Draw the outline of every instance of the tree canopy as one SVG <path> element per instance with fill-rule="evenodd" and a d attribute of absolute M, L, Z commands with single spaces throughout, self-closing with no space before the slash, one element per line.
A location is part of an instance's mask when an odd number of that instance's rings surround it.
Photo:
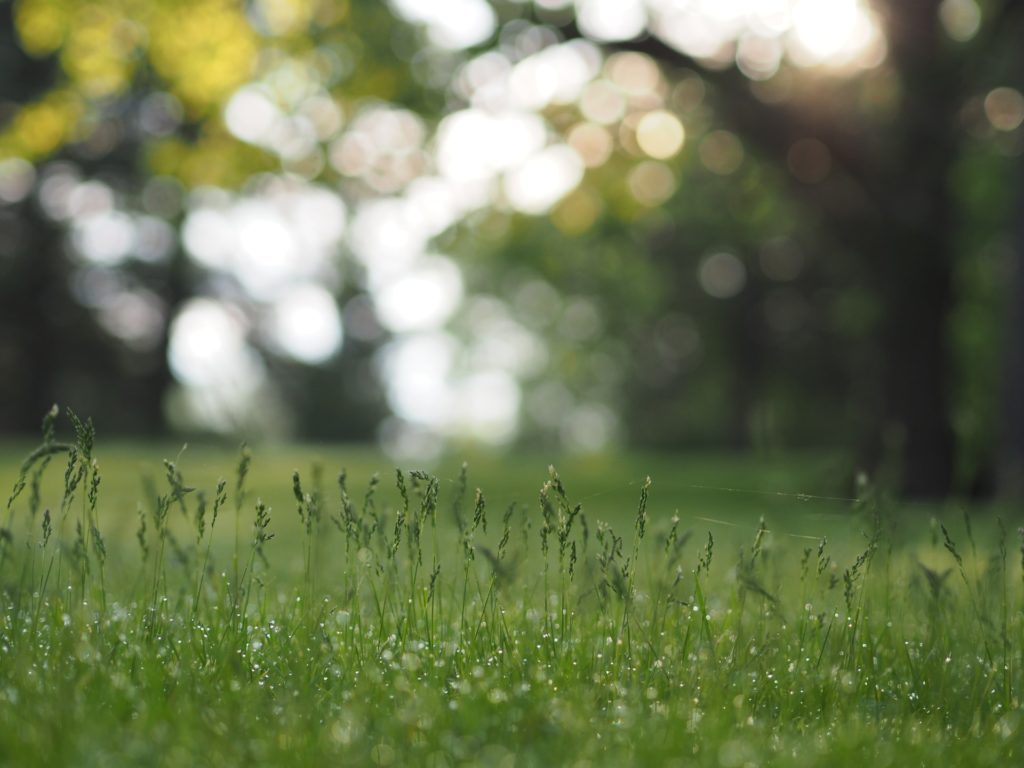
<path fill-rule="evenodd" d="M 288 430 L 305 437 L 358 439 L 378 435 L 399 455 L 425 455 L 453 438 L 593 449 L 619 440 L 650 446 L 795 447 L 856 444 L 860 465 L 886 469 L 913 495 L 977 491 L 1021 477 L 1024 369 L 1020 218 L 1024 105 L 1021 61 L 1022 2 L 763 0 L 727 4 L 657 0 L 375 2 L 310 0 L 20 0 L 0 6 L 0 357 L 0 426 L 27 430 L 54 399 L 98 413 L 115 429 Z"/>

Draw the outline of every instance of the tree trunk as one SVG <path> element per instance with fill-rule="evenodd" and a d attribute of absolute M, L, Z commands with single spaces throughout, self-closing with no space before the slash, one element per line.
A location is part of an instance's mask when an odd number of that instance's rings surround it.
<path fill-rule="evenodd" d="M 998 480 L 1000 493 L 1011 496 L 1024 496 L 1024 162 L 1017 160 L 1019 181 L 1013 279 L 1009 300 L 1009 323 L 1006 342 L 1004 408 L 1005 418 L 1002 425 L 1001 446 L 1001 457 L 998 468 L 999 476 Z"/>
<path fill-rule="evenodd" d="M 952 367 L 947 326 L 952 306 L 952 238 L 956 228 L 949 190 L 950 171 L 960 148 L 956 120 L 961 98 L 958 75 L 952 61 L 943 55 L 943 34 L 938 21 L 938 0 L 905 0 L 889 21 L 891 55 L 904 93 L 900 114 L 877 162 L 884 186 L 881 192 L 885 218 L 874 271 L 881 283 L 877 288 L 884 301 L 881 347 L 884 351 L 884 429 L 895 433 L 901 443 L 902 489 L 905 495 L 918 498 L 942 497 L 951 490 L 954 471 L 955 436 L 951 426 L 950 393 Z"/>
<path fill-rule="evenodd" d="M 875 458 L 882 461 L 896 458 L 899 463 L 902 492 L 916 498 L 941 497 L 950 491 L 954 466 L 954 434 L 950 424 L 950 358 L 947 340 L 947 324 L 951 306 L 950 273 L 950 247 L 943 228 L 935 232 L 913 232 L 891 243 L 885 252 L 893 262 L 890 268 L 882 272 L 885 313 L 881 330 L 880 346 L 884 353 L 882 435 L 899 447 L 898 457 L 886 456 L 884 449 Z"/>

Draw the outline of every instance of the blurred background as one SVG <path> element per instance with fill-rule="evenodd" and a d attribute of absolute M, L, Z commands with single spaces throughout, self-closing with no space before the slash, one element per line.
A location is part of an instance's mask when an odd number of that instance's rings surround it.
<path fill-rule="evenodd" d="M 0 436 L 31 434 L 53 401 L 94 417 L 102 436 L 255 436 L 317 442 L 378 442 L 396 460 L 423 461 L 476 446 L 584 453 L 624 449 L 751 452 L 765 456 L 837 450 L 851 476 L 861 467 L 913 497 L 1020 493 L 1024 474 L 1024 3 L 1016 0 L 569 0 L 18 0 L 0 3 Z"/>

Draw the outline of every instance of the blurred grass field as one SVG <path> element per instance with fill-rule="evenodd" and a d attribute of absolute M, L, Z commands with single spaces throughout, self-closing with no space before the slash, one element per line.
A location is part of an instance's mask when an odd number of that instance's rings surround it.
<path fill-rule="evenodd" d="M 854 485 L 843 473 L 841 456 L 814 454 L 773 458 L 706 454 L 661 455 L 637 453 L 566 456 L 559 460 L 522 453 L 473 452 L 449 455 L 425 467 L 440 479 L 442 498 L 450 493 L 465 462 L 470 492 L 480 487 L 492 508 L 501 509 L 517 502 L 532 516 L 538 516 L 537 492 L 547 479 L 549 466 L 555 465 L 566 487 L 591 519 L 605 521 L 617 527 L 628 526 L 635 511 L 641 482 L 651 477 L 650 511 L 653 523 L 662 525 L 678 514 L 682 528 L 704 536 L 707 530 L 732 549 L 752 536 L 763 516 L 775 534 L 796 543 L 815 543 L 824 537 L 841 542 L 853 536 L 853 547 L 859 545 L 857 529 L 861 523 L 852 512 Z M 219 478 L 231 478 L 238 462 L 239 446 L 226 444 L 146 443 L 101 440 L 96 452 L 102 478 L 103 521 L 110 547 L 134 546 L 138 507 L 149 508 L 153 488 L 163 487 L 166 461 L 175 461 L 188 485 L 212 493 Z M 339 471 L 346 470 L 353 494 L 360 495 L 375 473 L 381 478 L 379 496 L 384 504 L 394 506 L 399 500 L 393 479 L 397 463 L 374 448 L 360 446 L 260 444 L 251 446 L 252 464 L 248 480 L 250 505 L 259 497 L 271 508 L 278 536 L 274 546 L 280 565 L 295 566 L 300 529 L 291 488 L 292 472 L 298 469 L 307 478 L 319 467 L 328 500 L 336 503 L 335 482 Z M 26 441 L 0 443 L 0 489 L 11 489 L 18 475 L 18 467 L 35 445 Z M 58 466 L 50 468 L 43 486 L 51 501 L 60 497 L 62 478 Z M 224 529 L 214 543 L 225 552 L 230 538 Z M 927 518 L 934 509 L 910 515 Z M 403 469 L 420 469 L 418 464 L 410 464 Z M 915 526 L 899 526 L 911 532 Z"/>
<path fill-rule="evenodd" d="M 336 501 L 335 482 L 339 471 L 346 470 L 353 493 L 360 493 L 375 473 L 380 477 L 379 495 L 385 504 L 397 504 L 394 469 L 425 469 L 440 478 L 442 497 L 453 488 L 463 463 L 467 465 L 469 490 L 481 488 L 492 508 L 503 509 L 514 501 L 537 515 L 537 494 L 553 464 L 573 497 L 590 517 L 621 526 L 634 514 L 640 484 L 651 477 L 650 514 L 655 524 L 664 524 L 677 514 L 684 528 L 703 534 L 707 529 L 731 547 L 749 540 L 763 516 L 775 536 L 795 543 L 829 539 L 834 545 L 858 547 L 864 520 L 856 514 L 858 487 L 850 476 L 848 459 L 839 453 L 813 452 L 769 456 L 700 452 L 671 455 L 637 452 L 559 456 L 473 451 L 453 453 L 425 465 L 397 462 L 372 447 L 359 446 L 273 443 L 251 445 L 252 463 L 248 480 L 250 501 L 261 498 L 275 511 L 275 526 L 286 532 L 299 530 L 291 489 L 291 475 L 296 469 L 308 478 L 315 469 L 322 473 L 327 499 Z M 96 454 L 101 470 L 105 521 L 115 542 L 133 535 L 139 505 L 147 503 L 147 482 L 160 487 L 165 473 L 164 460 L 175 461 L 189 485 L 212 493 L 218 478 L 230 478 L 238 462 L 239 446 L 225 443 L 136 442 L 101 439 Z M 934 539 L 935 521 L 956 525 L 966 510 L 985 521 L 999 514 L 1009 522 L 1020 516 L 1011 501 L 975 502 L 955 499 L 933 504 L 887 501 L 890 533 L 898 546 Z M 0 489 L 10 489 L 16 479 L 21 462 L 36 445 L 25 440 L 0 442 Z M 60 495 L 60 472 L 51 467 L 45 484 L 51 497 Z M 291 536 L 283 535 L 277 547 L 287 549 Z"/>
<path fill-rule="evenodd" d="M 869 484 L 850 490 L 838 455 L 779 457 L 613 455 L 564 458 L 553 474 L 546 459 L 527 454 L 449 456 L 425 473 L 409 472 L 369 449 L 331 446 L 255 446 L 239 493 L 237 446 L 105 442 L 84 450 L 80 433 L 77 454 L 54 453 L 35 501 L 30 482 L 9 508 L 0 567 L 4 598 L 0 642 L 0 765 L 369 765 L 591 766 L 598 765 L 801 766 L 1012 765 L 1024 746 L 1020 699 L 1024 686 L 1024 554 L 1016 509 L 895 504 Z M 13 487 L 30 444 L 0 445 L 0 483 Z M 80 486 L 69 497 L 65 478 L 79 474 Z M 363 496 L 376 472 L 380 480 L 369 502 Z"/>
<path fill-rule="evenodd" d="M 619 523 L 633 515 L 640 484 L 649 476 L 653 483 L 650 504 L 652 519 L 663 521 L 677 514 L 692 528 L 709 527 L 755 529 L 761 516 L 773 522 L 782 534 L 820 539 L 835 525 L 845 529 L 856 490 L 840 455 L 806 454 L 770 458 L 701 453 L 671 455 L 635 453 L 570 455 L 559 458 L 522 453 L 470 452 L 450 455 L 424 466 L 414 463 L 397 463 L 375 449 L 361 446 L 258 444 L 251 446 L 250 496 L 261 498 L 278 512 L 278 521 L 291 516 L 291 474 L 297 469 L 306 477 L 319 466 L 326 486 L 332 486 L 339 471 L 345 469 L 356 492 L 376 473 L 381 476 L 381 497 L 393 504 L 397 497 L 392 479 L 397 465 L 407 469 L 426 469 L 440 478 L 443 492 L 455 483 L 462 464 L 467 463 L 469 489 L 482 488 L 492 506 L 503 508 L 514 501 L 535 508 L 537 492 L 548 477 L 548 467 L 554 465 L 574 497 L 592 517 Z M 147 479 L 159 484 L 165 472 L 163 460 L 175 461 L 189 485 L 212 491 L 219 477 L 231 477 L 238 460 L 238 446 L 225 444 L 143 443 L 101 439 L 96 454 L 102 476 L 105 522 L 120 531 L 122 519 L 128 527 L 134 525 L 137 505 L 145 500 Z M 22 461 L 36 445 L 28 441 L 4 441 L 0 443 L 0 488 L 11 489 Z M 60 494 L 60 471 L 51 467 L 45 485 L 49 494 Z"/>

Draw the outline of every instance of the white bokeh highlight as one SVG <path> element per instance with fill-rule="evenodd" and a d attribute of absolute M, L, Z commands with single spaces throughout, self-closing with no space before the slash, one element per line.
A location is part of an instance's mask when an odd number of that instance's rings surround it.
<path fill-rule="evenodd" d="M 436 46 L 447 49 L 458 50 L 481 44 L 493 35 L 497 25 L 497 17 L 492 7 L 484 0 L 431 0 L 427 2 L 420 0 L 390 0 L 390 4 L 397 13 L 409 21 L 424 25 L 430 41 Z"/>
<path fill-rule="evenodd" d="M 309 283 L 291 286 L 273 302 L 267 322 L 267 332 L 274 346 L 295 360 L 310 365 L 323 364 L 337 353 L 343 342 L 343 327 L 337 305 L 332 294 L 319 284 Z"/>

